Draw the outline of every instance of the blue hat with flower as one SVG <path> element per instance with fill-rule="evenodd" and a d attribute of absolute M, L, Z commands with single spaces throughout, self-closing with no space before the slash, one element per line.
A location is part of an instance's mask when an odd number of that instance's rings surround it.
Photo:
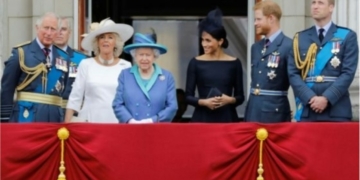
<path fill-rule="evenodd" d="M 124 47 L 124 52 L 130 54 L 130 51 L 137 48 L 151 48 L 158 49 L 160 52 L 160 54 L 164 54 L 167 52 L 167 48 L 163 45 L 159 44 L 157 44 L 157 37 L 154 30 L 152 28 L 153 33 L 149 34 L 135 33 L 133 39 L 133 44 L 128 45 Z"/>

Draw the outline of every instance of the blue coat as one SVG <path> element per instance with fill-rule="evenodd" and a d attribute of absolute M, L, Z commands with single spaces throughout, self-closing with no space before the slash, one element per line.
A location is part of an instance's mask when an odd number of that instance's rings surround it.
<path fill-rule="evenodd" d="M 47 61 L 43 51 L 35 39 L 31 42 L 13 48 L 11 57 L 5 62 L 5 67 L 1 83 L 1 106 L 12 106 L 12 111 L 10 119 L 10 122 L 62 122 L 64 114 L 60 106 L 24 101 L 18 101 L 14 103 L 13 100 L 14 94 L 17 86 L 23 82 L 28 74 L 20 68 L 18 49 L 21 47 L 24 52 L 24 62 L 27 67 L 31 68 Z M 42 81 L 43 73 L 42 73 L 21 90 L 18 92 L 28 92 L 55 96 L 61 98 L 63 91 L 64 91 L 66 82 L 68 78 L 68 74 L 66 70 L 61 70 L 56 68 L 58 60 L 61 60 L 61 64 L 64 68 L 68 68 L 68 57 L 66 53 L 56 46 L 52 46 L 51 52 L 52 54 L 52 68 L 47 74 L 47 80 L 46 87 L 44 81 Z"/>
<path fill-rule="evenodd" d="M 251 88 L 258 88 L 262 90 L 281 91 L 286 92 L 290 86 L 287 73 L 287 63 L 292 41 L 281 32 L 267 48 L 264 54 L 261 54 L 265 44 L 265 39 L 259 41 L 252 45 L 251 50 Z M 247 104 L 244 121 L 251 122 L 271 123 L 289 121 L 291 120 L 291 111 L 288 99 L 286 95 L 279 96 L 263 95 L 255 95 L 250 92 L 249 100 Z M 274 57 L 273 53 L 278 53 L 279 58 L 278 67 L 268 66 L 268 62 L 271 61 L 271 57 Z M 276 76 L 271 79 L 269 75 L 272 71 Z"/>
<path fill-rule="evenodd" d="M 316 62 L 315 67 L 316 71 L 312 72 L 322 76 L 335 77 L 336 81 L 307 83 L 302 79 L 299 68 L 297 69 L 294 59 L 294 54 L 292 50 L 289 59 L 288 72 L 291 85 L 295 95 L 298 99 L 297 103 L 298 121 L 350 121 L 352 118 L 351 102 L 348 90 L 354 78 L 358 64 L 359 52 L 356 33 L 349 29 L 332 24 L 321 43 L 320 43 L 315 26 L 298 33 L 299 37 L 298 45 L 301 59 L 304 60 L 308 49 L 312 43 L 316 44 L 318 48 L 317 54 L 323 53 L 324 58 L 316 58 Z M 326 109 L 321 113 L 315 113 L 308 104 L 310 99 L 315 96 L 325 96 L 329 102 Z M 340 50 L 337 56 L 340 61 L 338 68 L 330 63 L 334 56 L 331 51 L 334 39 L 339 39 L 339 34 L 334 35 L 342 31 L 349 32 L 341 40 Z M 327 43 L 329 43 L 329 49 L 327 49 Z M 322 62 L 324 67 L 319 66 Z M 314 76 L 308 75 L 310 77 Z"/>
<path fill-rule="evenodd" d="M 66 51 L 67 51 L 69 58 L 70 62 L 69 63 L 69 79 L 68 79 L 66 87 L 63 94 L 63 99 L 68 100 L 70 94 L 72 89 L 72 85 L 75 80 L 77 70 L 78 66 L 82 60 L 88 58 L 88 56 L 81 52 L 75 50 L 68 46 Z"/>
<path fill-rule="evenodd" d="M 138 71 L 138 66 L 137 65 L 123 70 L 120 75 L 118 81 L 119 83 L 113 105 L 114 113 L 121 123 L 127 123 L 129 119 L 143 120 L 141 119 L 151 118 L 155 122 L 170 122 L 174 117 L 177 111 L 178 107 L 176 96 L 176 91 L 174 79 L 172 75 L 169 71 L 160 68 L 159 66 L 155 65 L 155 70 L 156 76 L 149 81 L 147 87 L 144 87 L 139 76 L 136 76 L 136 71 Z"/>

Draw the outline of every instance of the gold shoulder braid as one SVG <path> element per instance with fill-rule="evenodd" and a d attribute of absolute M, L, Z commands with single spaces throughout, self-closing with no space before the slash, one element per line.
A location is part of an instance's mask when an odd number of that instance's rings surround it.
<path fill-rule="evenodd" d="M 316 61 L 317 45 L 314 43 L 311 44 L 307 52 L 306 56 L 304 60 L 301 59 L 298 44 L 298 33 L 297 33 L 294 38 L 293 45 L 294 58 L 296 66 L 300 71 L 301 69 L 301 76 L 303 80 L 305 80 L 310 69 L 314 68 L 315 62 Z"/>
<path fill-rule="evenodd" d="M 20 67 L 23 72 L 27 74 L 27 75 L 24 81 L 20 83 L 17 87 L 17 91 L 20 91 L 30 84 L 36 78 L 42 73 L 42 92 L 46 93 L 47 79 L 47 75 L 48 71 L 45 64 L 41 63 L 38 65 L 34 67 L 28 67 L 25 65 L 24 56 L 24 52 L 22 48 L 20 46 L 18 49 L 19 57 L 19 61 Z"/>

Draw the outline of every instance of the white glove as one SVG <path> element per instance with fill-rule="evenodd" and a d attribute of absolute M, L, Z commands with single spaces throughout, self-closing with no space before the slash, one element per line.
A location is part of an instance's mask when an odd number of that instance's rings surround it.
<path fill-rule="evenodd" d="M 128 122 L 128 124 L 140 124 L 141 122 L 132 118 L 132 120 L 131 118 Z"/>
<path fill-rule="evenodd" d="M 146 118 L 148 119 L 142 119 L 141 122 L 144 123 L 154 123 L 152 119 L 150 118 Z"/>

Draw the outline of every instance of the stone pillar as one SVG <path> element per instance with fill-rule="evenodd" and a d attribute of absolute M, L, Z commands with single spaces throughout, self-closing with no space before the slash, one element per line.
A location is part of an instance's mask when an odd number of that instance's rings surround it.
<path fill-rule="evenodd" d="M 340 26 L 342 26 L 347 27 L 356 32 L 358 37 L 358 42 L 360 37 L 359 19 L 356 17 L 359 17 L 359 4 L 360 6 L 359 0 L 348 0 L 346 1 L 341 1 L 342 2 L 340 3 L 336 3 L 335 8 L 335 10 L 333 14 L 333 21 Z M 358 121 L 359 121 L 359 68 L 358 68 L 354 79 L 349 89 L 351 101 L 352 102 L 353 120 Z M 340 1 L 336 1 L 336 2 L 340 2 Z"/>
<path fill-rule="evenodd" d="M 5 11 L 4 5 L 5 5 L 4 1 L 0 1 L 0 77 L 2 77 L 3 71 L 3 61 L 4 57 L 3 53 L 4 41 L 5 22 L 4 21 L 5 13 L 4 9 Z"/>

